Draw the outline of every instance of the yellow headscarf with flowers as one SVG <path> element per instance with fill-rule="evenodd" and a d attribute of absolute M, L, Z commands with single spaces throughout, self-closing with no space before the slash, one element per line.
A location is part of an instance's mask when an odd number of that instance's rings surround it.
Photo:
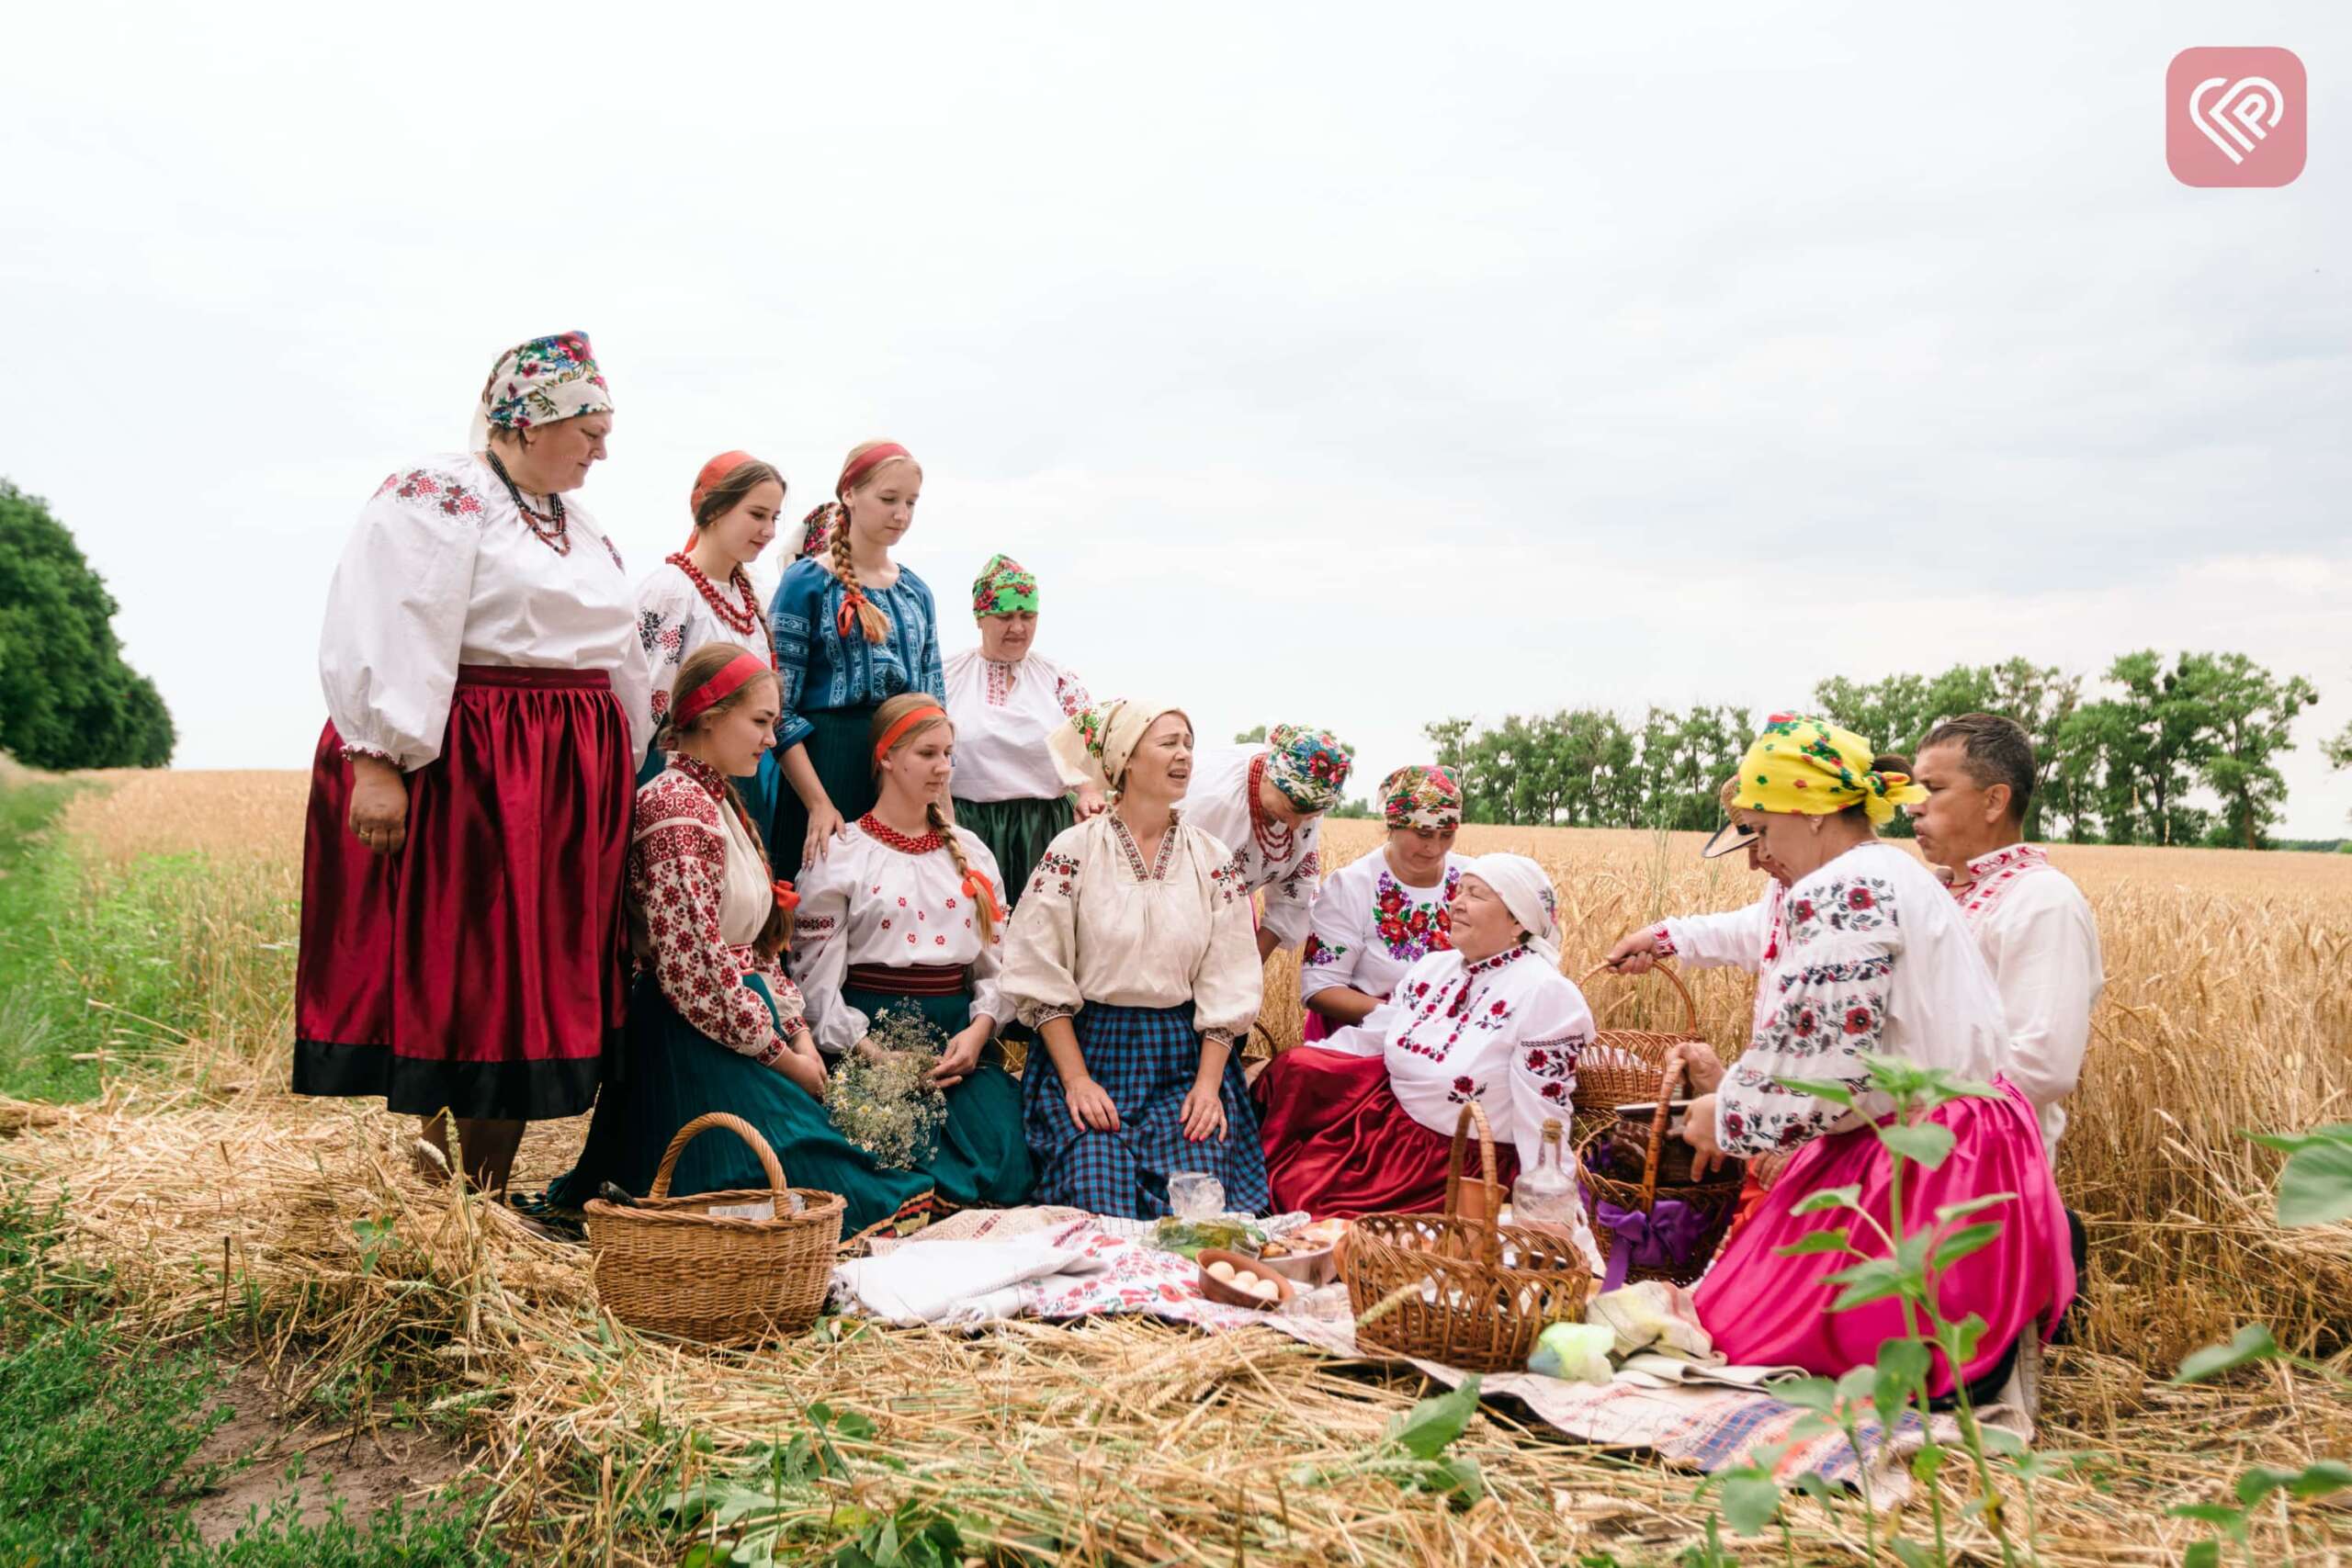
<path fill-rule="evenodd" d="M 1880 773 L 1871 767 L 1875 752 L 1860 736 L 1818 718 L 1776 713 L 1772 715 L 1743 757 L 1733 806 L 1738 808 L 1784 814 L 1827 815 L 1861 804 L 1873 826 L 1892 820 L 1896 806 L 1926 800 L 1928 792 L 1902 773 Z"/>

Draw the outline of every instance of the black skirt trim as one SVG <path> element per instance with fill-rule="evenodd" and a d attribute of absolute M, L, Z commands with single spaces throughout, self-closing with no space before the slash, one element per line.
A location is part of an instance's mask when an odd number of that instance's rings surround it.
<path fill-rule="evenodd" d="M 584 1114 L 593 1107 L 602 1070 L 602 1057 L 527 1061 L 448 1062 L 400 1057 L 387 1045 L 296 1040 L 291 1085 L 295 1094 L 327 1097 L 382 1097 L 390 1112 L 424 1117 L 447 1111 L 467 1120 L 555 1120 Z M 607 1053 L 621 1048 L 621 1031 L 606 1031 Z"/>

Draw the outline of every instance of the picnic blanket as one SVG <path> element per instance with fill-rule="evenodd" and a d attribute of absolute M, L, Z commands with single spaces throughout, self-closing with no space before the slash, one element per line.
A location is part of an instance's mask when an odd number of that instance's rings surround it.
<path fill-rule="evenodd" d="M 1302 1292 L 1280 1312 L 1229 1307 L 1203 1298 L 1193 1261 L 1147 1244 L 1152 1224 L 1093 1215 L 1071 1208 L 1030 1208 L 956 1214 L 900 1241 L 876 1241 L 872 1257 L 839 1265 L 832 1283 L 836 1306 L 896 1321 L 970 1326 L 1001 1317 L 1074 1318 L 1136 1312 L 1217 1332 L 1263 1326 L 1344 1359 L 1413 1367 L 1450 1388 L 1468 1375 L 1457 1369 L 1359 1342 L 1345 1286 Z M 1905 1413 L 1890 1435 L 1873 1419 L 1860 1424 L 1863 1456 L 1838 1431 L 1795 1435 L 1809 1412 L 1773 1396 L 1769 1384 L 1782 1370 L 1728 1366 L 1679 1355 L 1634 1355 L 1607 1384 L 1575 1383 L 1527 1372 L 1487 1373 L 1481 1392 L 1518 1399 L 1544 1423 L 1568 1437 L 1606 1448 L 1648 1450 L 1672 1464 L 1708 1472 L 1753 1461 L 1763 1450 L 1781 1449 L 1773 1472 L 1785 1483 L 1810 1471 L 1891 1506 L 1910 1492 L 1906 1459 L 1923 1444 L 1928 1428 L 1915 1413 Z M 1979 1419 L 2030 1441 L 2030 1403 L 2039 1357 L 2021 1357 L 2026 1400 L 1979 1407 Z M 1950 1416 L 1937 1416 L 1933 1427 L 1939 1442 L 1958 1443 L 1958 1427 Z M 1304 1215 L 1256 1223 L 1272 1235 L 1297 1227 Z"/>

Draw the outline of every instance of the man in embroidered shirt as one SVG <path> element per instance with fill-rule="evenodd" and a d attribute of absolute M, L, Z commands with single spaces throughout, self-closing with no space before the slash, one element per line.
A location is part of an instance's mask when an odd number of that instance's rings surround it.
<path fill-rule="evenodd" d="M 1942 723 L 1930 733 L 1917 757 L 1914 778 L 1929 792 L 1927 801 L 1912 807 L 1919 846 L 1930 863 L 1942 866 L 2001 995 L 2014 1045 L 2007 1075 L 2036 1108 L 2046 1150 L 2052 1161 L 2066 1119 L 2063 1102 L 2078 1080 L 2088 1038 L 2091 1010 L 2104 984 L 2098 931 L 2088 903 L 2074 882 L 2049 863 L 2044 848 L 2021 841 L 2026 810 L 2036 773 L 2031 742 L 2023 728 L 2007 717 L 1973 713 Z"/>

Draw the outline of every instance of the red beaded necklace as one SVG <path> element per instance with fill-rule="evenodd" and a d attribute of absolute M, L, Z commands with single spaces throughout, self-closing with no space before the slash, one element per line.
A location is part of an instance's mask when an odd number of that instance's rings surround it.
<path fill-rule="evenodd" d="M 571 548 L 564 504 L 560 494 L 551 493 L 547 497 L 551 512 L 542 513 L 530 506 L 495 452 L 486 450 L 483 455 L 505 488 L 526 525 L 536 536 L 560 556 L 568 556 Z"/>
<path fill-rule="evenodd" d="M 731 604 L 684 550 L 664 558 L 667 563 L 675 567 L 689 580 L 722 623 L 740 636 L 749 637 L 764 624 L 752 587 L 740 563 L 730 571 L 729 584 L 741 597 L 741 606 Z"/>
<path fill-rule="evenodd" d="M 878 819 L 871 811 L 860 818 L 858 825 L 861 829 L 883 846 L 904 853 L 917 855 L 933 853 L 943 848 L 944 840 L 939 833 L 931 831 L 916 837 L 902 834 Z"/>
<path fill-rule="evenodd" d="M 1246 793 L 1252 835 L 1263 859 L 1270 864 L 1286 862 L 1294 852 L 1295 842 L 1295 825 L 1276 822 L 1261 803 L 1261 790 L 1268 759 L 1262 754 L 1252 760 L 1249 770 Z"/>

